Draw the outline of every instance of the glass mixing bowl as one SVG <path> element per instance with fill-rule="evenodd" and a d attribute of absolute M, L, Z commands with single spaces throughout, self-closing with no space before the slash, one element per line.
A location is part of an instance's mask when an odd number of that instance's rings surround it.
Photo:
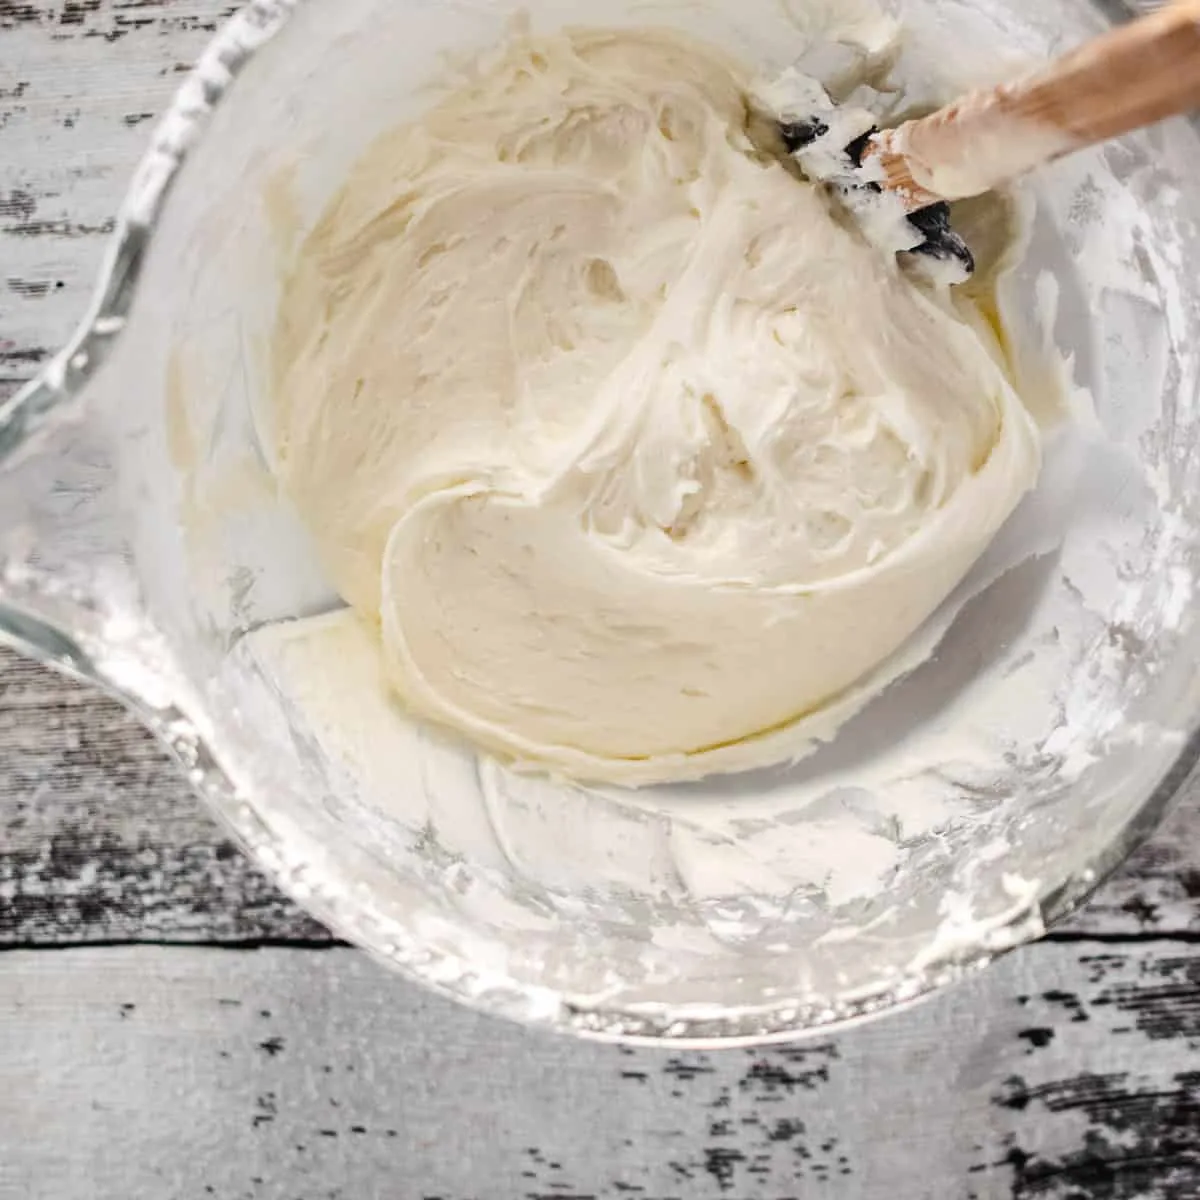
<path fill-rule="evenodd" d="M 1195 126 L 1178 121 L 1050 168 L 1025 188 L 1033 214 L 1026 262 L 1006 284 L 1012 355 L 1031 395 L 1050 365 L 1045 336 L 1062 349 L 1095 408 L 1049 439 L 1044 480 L 923 636 L 933 655 L 858 715 L 831 745 L 796 766 L 635 793 L 573 787 L 518 774 L 408 720 L 381 692 L 353 729 L 324 726 L 319 685 L 299 704 L 294 685 L 305 651 L 285 619 L 337 611 L 300 525 L 273 488 L 258 432 L 274 309 L 291 254 L 355 158 L 379 132 L 417 113 L 448 55 L 494 44 L 519 8 L 538 28 L 573 23 L 675 24 L 735 50 L 767 71 L 792 60 L 806 19 L 773 0 L 697 3 L 423 0 L 256 0 L 220 31 L 159 127 L 126 200 L 93 308 L 72 343 L 0 413 L 0 639 L 122 697 L 172 749 L 197 788 L 281 887 L 352 941 L 426 986 L 491 1012 L 586 1036 L 698 1042 L 782 1039 L 895 1007 L 952 981 L 1070 912 L 1152 827 L 1194 764 L 1200 744 L 1200 641 L 1192 600 L 1199 560 L 1200 143 Z M 1114 1 L 904 0 L 909 82 L 954 86 L 946 67 L 998 75 L 1020 58 L 1054 53 L 1126 15 Z M 370 639 L 343 628 L 345 684 L 376 685 Z"/>

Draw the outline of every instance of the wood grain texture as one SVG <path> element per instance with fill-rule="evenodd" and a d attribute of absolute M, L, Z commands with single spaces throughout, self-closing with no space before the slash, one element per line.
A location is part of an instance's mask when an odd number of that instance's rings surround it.
<path fill-rule="evenodd" d="M 118 703 L 0 650 L 0 945 L 91 941 L 154 940 L 240 942 L 285 939 L 330 940 L 324 930 L 285 899 L 222 834 L 163 751 Z"/>
<path fill-rule="evenodd" d="M 220 20 L 238 6 L 203 0 L 67 0 L 61 4 L 0 0 L 0 398 L 24 380 L 62 343 L 83 314 L 123 190 L 144 147 L 150 120 L 161 111 Z"/>
<path fill-rule="evenodd" d="M 0 652 L 0 945 L 31 941 L 148 939 L 249 941 L 291 938 L 329 940 L 323 930 L 281 897 L 219 832 L 163 754 L 118 705 Z M 67 337 L 84 311 L 126 182 L 143 150 L 149 126 L 215 28 L 237 5 L 206 0 L 81 0 L 51 4 L 0 0 L 0 399 L 24 382 Z"/>
<path fill-rule="evenodd" d="M 0 944 L 141 939 L 247 941 L 324 937 L 318 927 L 280 897 L 220 834 L 165 757 L 117 704 L 0 653 Z M 0 396 L 24 379 L 64 340 L 81 313 L 126 181 L 144 146 L 147 122 L 164 106 L 190 62 L 232 6 L 216 0 L 78 0 L 64 3 L 0 2 Z M 1200 936 L 1200 803 L 1192 803 L 1063 936 L 1098 933 L 1108 937 Z"/>
<path fill-rule="evenodd" d="M 821 1196 L 882 1200 L 1181 1200 L 1200 1195 L 1200 1005 L 1180 1008 L 1171 997 L 1200 983 L 1200 949 L 1162 958 L 1145 947 L 1106 953 L 1046 943 L 1014 954 L 990 971 L 906 1014 L 831 1038 L 787 1048 L 676 1053 L 573 1043 L 477 1016 L 411 987 L 350 950 L 235 953 L 159 948 L 13 953 L 0 974 L 0 1141 L 0 1194 L 2 1198 L 220 1200 L 529 1200 L 640 1197 L 644 1200 L 792 1200 Z"/>

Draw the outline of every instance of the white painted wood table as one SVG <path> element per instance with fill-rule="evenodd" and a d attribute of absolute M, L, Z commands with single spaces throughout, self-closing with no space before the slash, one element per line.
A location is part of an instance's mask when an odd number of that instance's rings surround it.
<path fill-rule="evenodd" d="M 465 1013 L 383 972 L 296 910 L 225 840 L 160 751 L 117 705 L 0 652 L 0 1197 L 4 1200 L 231 1200 L 599 1198 L 774 1200 L 815 1195 L 895 1200 L 1024 1197 L 1118 1200 L 1200 1197 L 1200 801 L 1184 802 L 1161 833 L 1076 920 L 956 990 L 900 1017 L 793 1049 L 673 1054 L 568 1043 Z M 28 377 L 81 315 L 114 212 L 151 120 L 227 8 L 215 0 L 0 0 L 0 396 Z"/>

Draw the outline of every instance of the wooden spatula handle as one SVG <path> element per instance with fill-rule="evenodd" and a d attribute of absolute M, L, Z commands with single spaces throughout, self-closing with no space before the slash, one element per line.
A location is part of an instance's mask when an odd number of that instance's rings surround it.
<path fill-rule="evenodd" d="M 1176 0 L 1153 13 L 1116 28 L 1020 81 L 972 94 L 928 116 L 875 135 L 868 144 L 862 161 L 877 159 L 885 172 L 885 187 L 900 196 L 909 212 L 943 199 L 953 199 L 988 191 L 1060 155 L 1200 107 L 1200 0 Z"/>

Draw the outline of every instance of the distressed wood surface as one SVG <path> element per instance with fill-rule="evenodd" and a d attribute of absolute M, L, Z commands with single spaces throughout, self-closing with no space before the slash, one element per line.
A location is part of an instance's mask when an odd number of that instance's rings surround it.
<path fill-rule="evenodd" d="M 247 941 L 323 937 L 319 928 L 278 896 L 217 832 L 159 750 L 115 704 L 0 653 L 0 834 L 6 852 L 0 862 L 0 943 L 147 939 Z M 46 3 L 0 0 L 0 397 L 27 378 L 67 335 L 83 311 L 123 187 L 144 145 L 147 123 L 164 106 L 188 65 L 232 6 L 212 0 L 80 0 Z M 1190 803 L 1070 927 L 1075 931 L 1122 937 L 1200 932 L 1200 802 Z"/>
<path fill-rule="evenodd" d="M 12 953 L 0 978 L 0 1135 L 10 1141 L 0 1160 L 0 1197 L 294 1200 L 531 1200 L 638 1197 L 648 1200 L 780 1200 L 823 1196 L 891 1200 L 1135 1200 L 1185 1200 L 1200 1195 L 1200 1009 L 1178 1007 L 1171 997 L 1200 981 L 1200 950 L 1096 949 L 1045 944 L 1012 954 L 992 971 L 906 1015 L 795 1048 L 675 1053 L 574 1043 L 477 1016 L 406 985 L 351 950 L 222 952 L 160 947 Z"/>
<path fill-rule="evenodd" d="M 10 389 L 27 378 L 44 358 L 60 345 L 83 312 L 122 191 L 143 148 L 149 122 L 161 110 L 220 19 L 237 7 L 203 0 L 68 0 L 61 4 L 0 0 L 0 389 Z"/>
<path fill-rule="evenodd" d="M 286 939 L 331 940 L 324 930 L 283 897 L 222 834 L 161 748 L 118 703 L 0 650 L 0 945 L 137 940 L 256 942 Z"/>
<path fill-rule="evenodd" d="M 222 836 L 163 754 L 118 705 L 0 651 L 0 950 L 0 1199 L 304 1200 L 643 1197 L 647 1200 L 774 1200 L 822 1195 L 883 1200 L 1039 1198 L 1054 1200 L 1165 1200 L 1200 1197 L 1200 797 L 1187 798 L 1160 833 L 1074 921 L 952 992 L 886 1021 L 800 1048 L 707 1055 L 621 1050 L 559 1041 L 462 1012 L 389 975 L 332 939 L 287 901 Z M 123 186 L 156 114 L 227 7 L 211 0 L 0 1 L 0 397 L 28 377 L 65 337 L 83 310 Z"/>
<path fill-rule="evenodd" d="M 33 940 L 89 941 L 137 938 L 232 941 L 322 936 L 319 929 L 278 896 L 220 836 L 157 748 L 116 705 L 7 656 L 0 657 L 0 832 L 6 852 L 0 866 L 0 945 Z M 124 185 L 144 145 L 146 123 L 164 106 L 193 57 L 232 6 L 210 0 L 81 0 L 55 4 L 0 0 L 0 394 L 27 378 L 65 338 L 83 310 Z M 1191 803 L 1073 925 L 1072 929 L 1122 937 L 1200 931 L 1200 805 Z"/>

